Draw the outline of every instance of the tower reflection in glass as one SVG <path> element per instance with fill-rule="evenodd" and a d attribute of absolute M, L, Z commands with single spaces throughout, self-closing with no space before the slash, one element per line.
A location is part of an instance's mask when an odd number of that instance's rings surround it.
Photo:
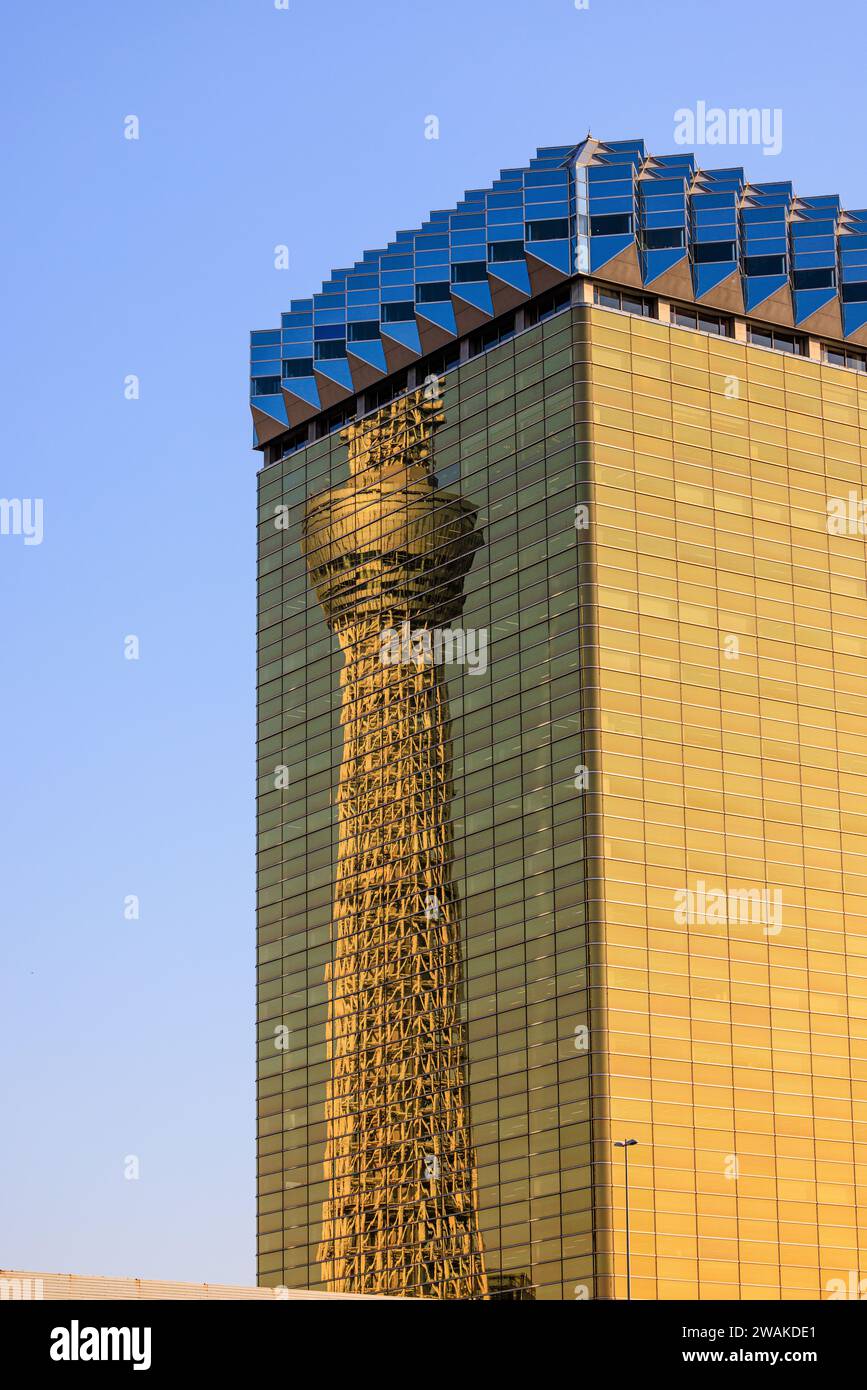
<path fill-rule="evenodd" d="M 430 384 L 343 431 L 349 450 L 350 481 L 310 499 L 305 512 L 303 548 L 314 589 L 345 657 L 341 674 L 343 749 L 337 792 L 339 840 L 334 902 L 333 961 L 327 969 L 329 1074 L 326 1105 L 325 1198 L 319 1256 L 328 1290 L 442 1298 L 484 1298 L 488 1295 L 466 1089 L 465 1044 L 459 1011 L 462 972 L 458 907 L 452 881 L 451 779 L 448 702 L 442 667 L 434 660 L 389 658 L 386 637 L 397 630 L 430 633 L 458 620 L 463 606 L 463 580 L 482 541 L 473 504 L 456 494 L 438 491 L 430 468 L 434 430 L 443 420 L 441 397 Z"/>

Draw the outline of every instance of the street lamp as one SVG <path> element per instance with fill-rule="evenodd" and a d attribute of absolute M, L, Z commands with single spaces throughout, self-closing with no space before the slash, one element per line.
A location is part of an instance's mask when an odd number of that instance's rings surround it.
<path fill-rule="evenodd" d="M 631 1138 L 623 1141 L 614 1141 L 614 1146 L 624 1150 L 625 1173 L 625 1217 L 626 1251 L 627 1295 L 627 1300 L 631 1300 L 631 1277 L 629 1231 L 629 1187 L 628 1164 L 628 1149 L 638 1143 L 637 1139 Z"/>

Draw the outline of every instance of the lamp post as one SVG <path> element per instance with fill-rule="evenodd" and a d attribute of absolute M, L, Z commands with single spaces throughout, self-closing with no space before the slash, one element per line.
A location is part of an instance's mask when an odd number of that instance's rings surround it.
<path fill-rule="evenodd" d="M 631 1138 L 623 1141 L 614 1141 L 614 1146 L 624 1150 L 625 1175 L 625 1218 L 626 1252 L 627 1296 L 627 1300 L 631 1300 L 631 1284 L 629 1214 L 629 1187 L 628 1164 L 628 1149 L 638 1143 L 637 1139 Z"/>

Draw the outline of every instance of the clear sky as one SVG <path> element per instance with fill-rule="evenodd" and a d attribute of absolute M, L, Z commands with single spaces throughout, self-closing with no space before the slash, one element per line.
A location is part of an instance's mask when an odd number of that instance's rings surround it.
<path fill-rule="evenodd" d="M 83 0 L 6 7 L 3 37 L 2 391 L 0 497 L 44 500 L 42 544 L 0 534 L 3 699 L 0 987 L 0 1267 L 254 1283 L 254 473 L 246 384 L 248 330 L 276 326 L 290 299 L 315 292 L 327 273 L 531 156 L 537 145 L 643 136 L 654 153 L 674 153 L 674 111 L 697 104 L 781 109 L 782 153 L 768 157 L 757 147 L 698 150 L 707 167 L 741 163 L 757 182 L 791 177 L 802 194 L 840 192 L 846 205 L 865 208 L 863 0 L 730 0 L 724 7 L 691 0 L 490 0 L 289 0 L 285 10 L 270 0 Z M 274 246 L 289 246 L 290 269 L 274 269 Z M 140 139 L 124 139 L 126 116 L 139 117 Z M 124 399 L 127 376 L 140 378 L 139 400 Z M 139 638 L 139 660 L 124 659 L 126 637 Z M 439 117 L 440 139 L 424 138 L 428 115 Z M 141 901 L 138 921 L 124 917 L 129 894 Z M 138 1157 L 139 1179 L 125 1178 L 127 1157 Z"/>

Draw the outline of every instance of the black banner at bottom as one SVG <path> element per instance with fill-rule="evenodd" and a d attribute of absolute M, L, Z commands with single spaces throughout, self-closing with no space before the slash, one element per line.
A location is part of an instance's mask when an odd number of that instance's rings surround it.
<path fill-rule="evenodd" d="M 598 1368 L 600 1356 L 607 1371 L 700 1380 L 709 1369 L 736 1374 L 741 1367 L 759 1367 L 774 1377 L 780 1371 L 809 1369 L 823 1377 L 860 1366 L 867 1323 L 859 1300 L 817 1302 L 577 1302 L 513 1309 L 508 1319 L 492 1307 L 471 1312 L 468 1305 L 417 1300 L 359 1301 L 336 1299 L 275 1300 L 269 1308 L 260 1302 L 206 1301 L 3 1301 L 0 1306 L 4 1366 L 56 1376 L 98 1376 L 103 1370 L 157 1380 L 182 1373 L 250 1376 L 264 1369 L 286 1373 L 287 1382 L 310 1377 L 312 1359 L 320 1357 L 322 1375 L 357 1374 L 360 1356 L 365 1362 L 365 1381 L 380 1374 L 385 1384 L 410 1372 L 424 1380 L 442 1381 L 447 1365 L 465 1375 L 475 1347 L 489 1373 L 514 1346 L 533 1358 L 533 1386 L 560 1381 L 567 1366 L 571 1378 Z M 431 1339 L 420 1361 L 403 1365 L 405 1337 Z M 502 1372 L 514 1380 L 519 1368 L 513 1362 Z"/>

